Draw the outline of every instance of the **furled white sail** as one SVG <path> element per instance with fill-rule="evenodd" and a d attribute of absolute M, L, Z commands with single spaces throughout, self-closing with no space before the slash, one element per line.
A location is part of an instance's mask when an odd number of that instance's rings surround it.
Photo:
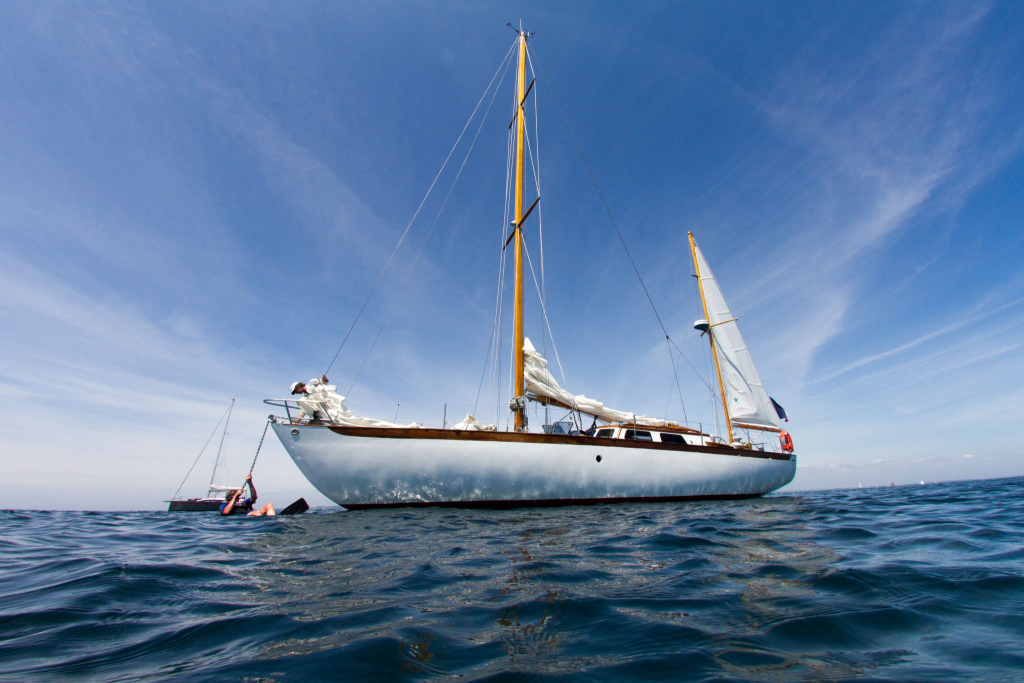
<path fill-rule="evenodd" d="M 489 424 L 485 425 L 480 423 L 472 414 L 467 414 L 463 420 L 453 426 L 453 430 L 468 431 L 496 431 L 497 427 L 495 424 Z"/>
<path fill-rule="evenodd" d="M 716 348 L 726 401 L 731 419 L 735 422 L 777 429 L 781 428 L 778 416 L 764 388 L 742 336 L 735 318 L 730 311 L 716 280 L 701 251 L 694 243 L 698 271 L 706 305 L 711 334 Z"/>
<path fill-rule="evenodd" d="M 629 413 L 608 408 L 602 403 L 582 395 L 573 395 L 561 388 L 548 369 L 548 362 L 537 352 L 527 337 L 524 341 L 524 377 L 527 391 L 537 396 L 553 399 L 564 405 L 572 407 L 581 412 L 598 418 L 607 422 L 635 423 L 641 425 L 654 427 L 677 426 L 676 422 Z"/>
<path fill-rule="evenodd" d="M 311 380 L 306 386 L 311 392 L 304 398 L 296 401 L 302 413 L 311 418 L 317 418 L 336 425 L 370 427 L 419 427 L 416 423 L 408 424 L 399 424 L 376 419 L 355 416 L 344 403 L 344 397 L 338 394 L 334 385 L 323 384 L 318 381 Z"/>

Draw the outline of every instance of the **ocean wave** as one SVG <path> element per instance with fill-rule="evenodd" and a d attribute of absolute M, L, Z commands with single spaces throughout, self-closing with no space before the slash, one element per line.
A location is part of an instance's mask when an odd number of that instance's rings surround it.
<path fill-rule="evenodd" d="M 594 678 L 757 680 L 1015 678 L 1023 668 L 1024 602 L 1024 479 L 859 490 L 780 494 L 751 501 L 488 511 L 440 509 L 350 512 L 326 508 L 296 518 L 223 520 L 218 515 L 146 513 L 0 512 L 0 677 L 15 680 L 74 678 L 114 680 L 259 678 L 267 680 L 460 677 L 483 681 L 516 674 Z"/>

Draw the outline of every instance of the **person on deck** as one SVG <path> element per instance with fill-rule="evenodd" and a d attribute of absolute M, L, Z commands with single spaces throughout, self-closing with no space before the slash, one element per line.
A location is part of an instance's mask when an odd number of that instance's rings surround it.
<path fill-rule="evenodd" d="M 247 475 L 245 482 L 242 488 L 229 491 L 226 496 L 226 502 L 220 506 L 220 514 L 226 516 L 239 513 L 250 509 L 257 499 L 257 493 L 252 482 L 252 475 Z M 248 512 L 249 515 L 256 516 L 267 514 L 266 509 L 270 509 L 269 514 L 274 514 L 272 504 L 267 504 L 264 508 L 259 511 Z M 245 485 L 248 485 L 250 492 L 250 497 L 242 501 L 241 497 L 244 491 Z"/>
<path fill-rule="evenodd" d="M 318 378 L 310 379 L 308 383 L 296 382 L 291 385 L 291 395 L 300 395 L 296 401 L 303 415 L 307 416 L 312 423 L 319 423 L 323 421 L 335 422 L 352 416 L 343 403 L 344 397 L 338 395 L 336 386 L 330 384 L 325 374 Z"/>
<path fill-rule="evenodd" d="M 321 392 L 330 382 L 324 373 L 319 379 L 313 378 L 308 383 L 296 382 L 291 385 L 291 395 L 301 394 L 308 396 L 313 396 Z"/>

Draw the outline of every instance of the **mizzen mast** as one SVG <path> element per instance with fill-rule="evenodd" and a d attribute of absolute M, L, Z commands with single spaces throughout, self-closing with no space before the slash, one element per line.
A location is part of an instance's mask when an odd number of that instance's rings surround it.
<path fill-rule="evenodd" d="M 728 408 L 727 399 L 714 337 L 714 331 L 709 314 L 706 297 L 699 264 L 696 253 L 696 246 L 692 232 L 688 232 L 691 252 L 699 288 L 705 320 L 708 320 L 708 335 L 720 390 L 720 394 L 727 430 L 729 444 L 733 439 L 732 424 Z"/>

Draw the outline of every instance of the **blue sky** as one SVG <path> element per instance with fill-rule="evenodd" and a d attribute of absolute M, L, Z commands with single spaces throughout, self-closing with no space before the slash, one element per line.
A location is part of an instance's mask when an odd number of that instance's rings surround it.
<path fill-rule="evenodd" d="M 685 235 L 693 230 L 734 310 L 767 388 L 787 409 L 801 464 L 793 488 L 821 488 L 1024 474 L 1024 74 L 1024 8 L 1018 3 L 628 3 L 494 5 L 482 3 L 58 3 L 8 2 L 0 6 L 0 345 L 0 507 L 155 508 L 173 492 L 232 395 L 239 400 L 229 442 L 229 468 L 244 475 L 268 413 L 260 399 L 286 394 L 289 383 L 322 372 L 514 36 L 505 24 L 520 18 L 592 167 L 666 325 L 701 375 L 707 370 L 703 342 L 689 327 L 699 315 Z M 403 419 L 439 423 L 444 409 L 460 418 L 476 397 L 491 328 L 502 213 L 509 74 L 456 188 L 348 402 L 360 414 Z M 544 83 L 537 81 L 548 312 L 569 388 L 625 410 L 682 418 L 664 339 Z M 330 377 L 347 389 L 428 231 L 457 167 L 454 161 L 430 197 Z M 281 504 L 301 495 L 320 503 L 277 442 L 268 442 L 255 471 L 262 495 Z M 713 421 L 703 378 L 683 364 L 679 373 L 689 420 Z M 541 345 L 540 312 L 530 286 L 525 333 Z M 211 464 L 203 463 L 188 492 L 198 493 Z"/>

